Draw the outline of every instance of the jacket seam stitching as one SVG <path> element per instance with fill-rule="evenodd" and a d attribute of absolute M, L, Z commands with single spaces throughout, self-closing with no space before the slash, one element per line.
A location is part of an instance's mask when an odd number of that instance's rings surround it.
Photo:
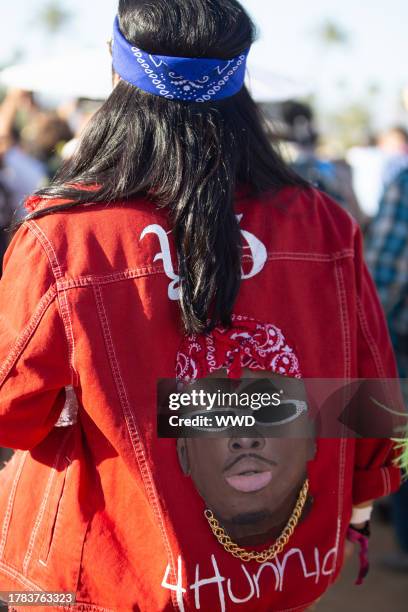
<path fill-rule="evenodd" d="M 304 260 L 305 261 L 328 262 L 336 261 L 347 258 L 354 258 L 354 253 L 353 249 L 348 249 L 331 254 L 317 253 L 289 252 L 272 252 L 268 253 L 268 261 L 278 259 Z"/>
<path fill-rule="evenodd" d="M 110 284 L 127 280 L 155 275 L 164 274 L 163 268 L 156 267 L 158 268 L 144 268 L 127 270 L 113 274 L 97 276 L 83 276 L 68 280 L 61 280 L 57 281 L 57 288 L 62 291 L 69 289 Z"/>
<path fill-rule="evenodd" d="M 25 586 L 30 588 L 34 591 L 44 592 L 44 589 L 24 576 L 15 568 L 7 564 L 0 560 L 0 570 L 9 575 L 16 580 Z M 54 608 L 65 610 L 69 609 L 76 610 L 78 605 L 90 607 L 94 610 L 100 612 L 114 612 L 113 608 L 108 608 L 91 603 L 78 600 L 76 600 L 76 604 L 73 606 L 55 606 Z M 281 611 L 284 612 L 291 612 L 289 611 Z"/>
<path fill-rule="evenodd" d="M 0 561 L 0 570 L 9 575 L 23 585 L 28 587 L 33 590 L 37 590 L 42 592 L 45 590 L 22 574 L 15 568 L 9 565 L 2 561 Z"/>
<path fill-rule="evenodd" d="M 63 279 L 62 273 L 55 274 L 52 261 L 55 253 L 54 249 L 50 252 L 40 239 L 35 229 L 30 228 L 40 241 L 49 259 L 56 281 L 57 290 L 63 292 L 69 289 L 98 285 L 108 284 L 146 276 L 164 274 L 164 270 L 162 266 L 148 266 L 105 275 L 91 275 L 81 276 L 71 279 Z M 299 253 L 273 253 L 268 255 L 268 261 L 279 260 L 299 260 L 329 263 L 353 256 L 353 252 L 346 251 L 332 255 Z M 62 270 L 56 259 L 55 264 L 59 271 Z"/>
<path fill-rule="evenodd" d="M 350 342 L 350 331 L 347 324 L 347 317 L 345 317 L 345 310 L 347 310 L 347 302 L 344 284 L 343 272 L 338 261 L 335 261 L 334 271 L 338 301 L 342 331 L 342 335 L 344 355 L 344 375 L 346 379 L 351 377 Z M 340 536 L 342 525 L 342 512 L 344 500 L 344 481 L 345 475 L 346 453 L 348 440 L 344 435 L 340 441 L 339 456 L 339 475 L 338 498 L 338 523 L 336 537 L 336 551 L 334 567 L 336 567 L 338 558 Z M 335 571 L 328 583 L 333 584 Z M 346 432 L 344 423 L 342 426 L 342 433 Z"/>
<path fill-rule="evenodd" d="M 59 291 L 64 291 L 68 289 L 107 284 L 113 283 L 130 279 L 139 278 L 156 274 L 165 274 L 164 270 L 162 266 L 144 266 L 140 268 L 130 269 L 111 274 L 101 275 L 89 275 L 81 276 L 71 279 L 63 279 L 62 274 L 57 280 L 57 287 Z M 297 253 L 295 252 L 268 253 L 268 261 L 279 260 L 300 260 L 327 263 L 333 262 L 347 258 L 353 258 L 354 254 L 353 250 L 347 250 L 330 255 L 322 254 Z"/>
<path fill-rule="evenodd" d="M 386 377 L 385 373 L 376 343 L 370 331 L 368 324 L 362 305 L 361 300 L 359 296 L 357 296 L 357 302 L 358 316 L 362 332 L 372 356 L 379 377 L 385 379 Z"/>
<path fill-rule="evenodd" d="M 63 610 L 67 612 L 67 611 L 78 612 L 115 612 L 115 609 L 105 607 L 79 600 L 76 600 L 76 603 L 72 606 L 73 605 L 67 606 L 56 606 L 55 609 Z"/>
<path fill-rule="evenodd" d="M 94 294 L 103 337 L 107 351 L 109 362 L 128 432 L 140 471 L 142 479 L 152 506 L 155 515 L 159 523 L 161 533 L 173 574 L 175 577 L 175 565 L 173 555 L 166 531 L 158 496 L 152 475 L 146 459 L 145 453 L 136 422 L 134 416 L 131 411 L 125 385 L 120 370 L 113 341 L 109 323 L 104 305 L 102 291 L 100 286 L 93 286 Z M 173 591 L 171 595 L 173 607 L 178 610 L 178 605 L 176 599 L 176 595 Z"/>
<path fill-rule="evenodd" d="M 340 312 L 343 334 L 343 342 L 345 355 L 344 374 L 346 379 L 350 378 L 351 374 L 351 348 L 350 331 L 347 324 L 348 318 L 345 314 L 347 310 L 347 300 L 345 288 L 343 271 L 337 261 L 335 264 L 335 274 L 337 291 L 340 304 Z"/>
<path fill-rule="evenodd" d="M 30 340 L 46 312 L 54 300 L 57 294 L 55 286 L 53 284 L 42 298 L 38 304 L 36 309 L 30 320 L 15 341 L 5 361 L 0 369 L 0 387 L 3 385 L 8 375 L 26 346 Z"/>
<path fill-rule="evenodd" d="M 58 520 L 62 512 L 62 501 L 64 497 L 64 493 L 67 489 L 68 484 L 72 468 L 72 460 L 67 456 L 64 457 L 66 463 L 62 462 L 62 470 L 65 474 L 61 476 L 62 480 L 62 484 L 61 489 L 57 489 L 58 496 L 54 505 L 54 510 L 52 516 L 52 523 L 46 523 L 47 529 L 46 533 L 48 540 L 42 539 L 41 545 L 38 550 L 38 556 L 37 561 L 44 567 L 48 567 L 48 562 L 49 562 L 54 541 L 59 530 Z M 66 444 L 64 444 L 64 449 L 65 451 Z M 42 557 L 45 557 L 45 561 Z"/>
<path fill-rule="evenodd" d="M 61 319 L 63 323 L 68 346 L 69 361 L 72 377 L 72 385 L 77 387 L 79 377 L 75 367 L 75 341 L 71 316 L 66 290 L 63 288 L 57 292 Z M 58 289 L 58 282 L 63 276 L 62 267 L 58 259 L 56 252 L 52 243 L 37 223 L 33 220 L 27 222 L 28 227 L 38 240 L 42 246 L 46 254 L 50 264 L 52 272 L 57 283 Z"/>
<path fill-rule="evenodd" d="M 58 609 L 65 610 L 69 610 L 83 612 L 118 612 L 114 610 L 114 609 L 84 601 L 76 599 L 76 603 L 68 607 L 66 606 L 58 606 Z"/>
<path fill-rule="evenodd" d="M 54 248 L 52 244 L 39 225 L 33 221 L 27 221 L 27 225 L 29 229 L 34 235 L 40 243 L 44 250 L 46 254 L 48 259 L 54 276 L 56 280 L 63 277 L 63 273 Z"/>
<path fill-rule="evenodd" d="M 23 574 L 27 575 L 29 565 L 34 551 L 36 539 L 42 522 L 43 520 L 48 501 L 57 472 L 57 467 L 60 461 L 60 459 L 65 448 L 70 431 L 68 431 L 59 449 L 50 473 L 39 510 L 30 536 L 28 547 L 23 563 Z"/>
<path fill-rule="evenodd" d="M 18 485 L 25 462 L 28 455 L 28 451 L 24 451 L 20 459 L 20 461 L 17 467 L 13 482 L 8 500 L 4 519 L 1 533 L 2 537 L 0 543 L 0 559 L 2 559 L 4 554 L 6 544 L 15 500 L 16 493 Z"/>
<path fill-rule="evenodd" d="M 34 591 L 44 592 L 44 588 L 40 587 L 40 586 L 24 576 L 15 568 L 7 564 L 0 560 L 0 572 L 6 573 L 10 576 L 15 580 L 21 583 L 22 585 L 31 589 Z M 99 605 L 87 602 L 81 601 L 76 600 L 76 604 L 73 606 L 57 606 L 53 607 L 54 609 L 69 610 L 78 610 L 77 605 L 89 607 L 94 611 L 97 612 L 114 612 L 113 609 L 104 607 Z M 281 611 L 284 612 L 291 612 L 289 611 Z"/>

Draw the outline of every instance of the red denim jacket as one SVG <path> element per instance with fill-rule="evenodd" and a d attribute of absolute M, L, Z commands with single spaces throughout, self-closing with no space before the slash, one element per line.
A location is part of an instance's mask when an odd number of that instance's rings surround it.
<path fill-rule="evenodd" d="M 244 563 L 228 554 L 216 541 L 203 514 L 204 502 L 179 467 L 174 440 L 158 439 L 156 431 L 156 380 L 174 377 L 175 359 L 182 335 L 177 295 L 178 285 L 175 250 L 166 213 L 143 200 L 112 205 L 87 205 L 22 225 L 7 252 L 0 288 L 0 446 L 19 449 L 0 475 L 0 590 L 76 592 L 78 605 L 66 610 L 159 612 L 165 610 L 301 611 L 318 598 L 336 578 L 342 563 L 344 541 L 353 505 L 389 494 L 399 486 L 399 470 L 392 466 L 392 444 L 386 440 L 321 439 L 308 471 L 314 508 L 297 527 L 286 549 L 272 563 Z M 396 377 L 396 370 L 388 334 L 375 289 L 362 259 L 362 236 L 352 219 L 328 198 L 315 190 L 286 189 L 255 199 L 242 194 L 236 200 L 244 249 L 243 282 L 234 311 L 278 326 L 296 352 L 304 378 Z M 30 208 L 46 205 L 33 199 Z"/>

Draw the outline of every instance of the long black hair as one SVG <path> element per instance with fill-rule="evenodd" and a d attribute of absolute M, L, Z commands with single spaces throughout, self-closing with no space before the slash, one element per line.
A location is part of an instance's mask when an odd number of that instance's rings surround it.
<path fill-rule="evenodd" d="M 36 194 L 48 198 L 62 198 L 67 204 L 42 209 L 29 215 L 29 219 L 65 210 L 90 201 L 108 203 L 143 196 L 168 209 L 177 251 L 181 291 L 180 307 L 185 328 L 187 332 L 201 332 L 212 328 L 217 324 L 229 325 L 233 308 L 241 283 L 241 237 L 234 209 L 234 198 L 237 186 L 242 184 L 259 193 L 289 185 L 306 185 L 285 164 L 273 147 L 259 110 L 245 87 L 236 95 L 226 100 L 203 103 L 189 103 L 164 99 L 144 92 L 121 80 L 89 124 L 74 157 L 63 165 L 52 184 Z M 255 39 L 255 27 L 242 6 L 235 0 L 119 0 L 119 27 L 129 42 L 151 54 L 231 59 L 249 47 Z M 89 185 L 98 186 L 90 197 Z"/>

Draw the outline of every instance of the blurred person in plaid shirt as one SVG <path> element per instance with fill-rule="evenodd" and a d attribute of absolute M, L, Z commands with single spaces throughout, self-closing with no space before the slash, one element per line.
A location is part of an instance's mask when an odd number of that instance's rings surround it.
<path fill-rule="evenodd" d="M 366 261 L 372 273 L 385 311 L 396 356 L 400 378 L 408 379 L 408 168 L 406 168 L 388 185 L 383 196 L 378 214 L 371 223 L 366 242 Z M 393 520 L 400 550 L 386 556 L 383 562 L 391 569 L 408 572 L 408 480 L 392 498 L 392 508 Z M 405 381 L 403 385 L 404 397 L 408 408 L 408 386 Z"/>
<path fill-rule="evenodd" d="M 408 378 L 408 169 L 404 169 L 387 187 L 381 202 L 379 212 L 373 221 L 369 229 L 366 242 L 366 260 L 371 271 L 383 306 L 385 311 L 397 359 L 399 371 L 401 378 Z"/>

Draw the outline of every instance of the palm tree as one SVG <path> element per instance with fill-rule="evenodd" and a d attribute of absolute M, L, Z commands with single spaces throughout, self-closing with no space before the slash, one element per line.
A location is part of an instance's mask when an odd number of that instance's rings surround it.
<path fill-rule="evenodd" d="M 50 35 L 56 35 L 63 29 L 72 18 L 72 14 L 62 6 L 60 0 L 49 0 L 47 4 L 42 8 L 38 15 L 37 20 L 46 33 Z"/>
<path fill-rule="evenodd" d="M 332 20 L 328 19 L 319 26 L 317 32 L 319 38 L 321 42 L 326 48 L 330 48 L 342 46 L 346 46 L 350 40 L 350 36 L 348 32 L 338 24 Z"/>

